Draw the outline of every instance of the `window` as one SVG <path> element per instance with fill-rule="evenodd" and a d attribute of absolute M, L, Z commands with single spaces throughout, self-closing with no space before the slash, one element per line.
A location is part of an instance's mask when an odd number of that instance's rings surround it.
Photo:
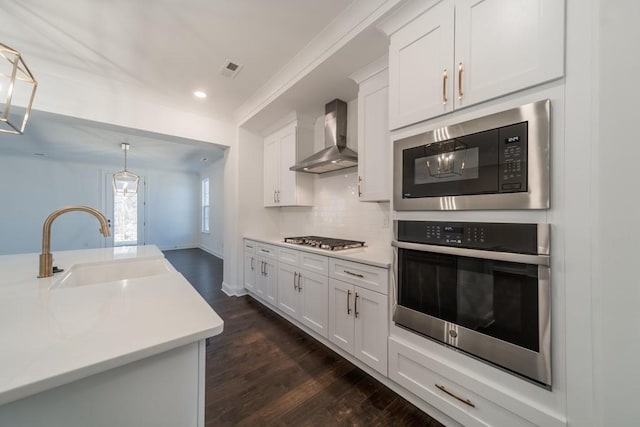
<path fill-rule="evenodd" d="M 204 178 L 201 183 L 201 205 L 202 209 L 201 216 L 201 232 L 205 233 L 209 233 L 210 229 L 209 225 L 210 219 L 210 201 L 209 182 L 209 178 Z"/>

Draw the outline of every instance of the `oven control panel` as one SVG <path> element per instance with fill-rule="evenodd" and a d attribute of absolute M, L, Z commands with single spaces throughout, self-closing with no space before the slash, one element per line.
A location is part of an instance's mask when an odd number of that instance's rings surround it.
<path fill-rule="evenodd" d="M 397 221 L 397 240 L 404 242 L 487 250 L 505 252 L 537 254 L 538 246 L 538 224 L 454 222 L 418 221 Z"/>

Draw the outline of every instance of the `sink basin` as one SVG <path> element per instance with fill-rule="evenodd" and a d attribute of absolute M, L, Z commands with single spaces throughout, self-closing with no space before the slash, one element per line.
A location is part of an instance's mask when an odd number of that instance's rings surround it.
<path fill-rule="evenodd" d="M 156 258 L 154 259 L 129 259 L 100 262 L 76 264 L 63 274 L 61 278 L 55 282 L 52 288 L 66 288 L 83 286 L 102 283 L 160 275 L 176 271 L 166 259 L 162 258 Z"/>

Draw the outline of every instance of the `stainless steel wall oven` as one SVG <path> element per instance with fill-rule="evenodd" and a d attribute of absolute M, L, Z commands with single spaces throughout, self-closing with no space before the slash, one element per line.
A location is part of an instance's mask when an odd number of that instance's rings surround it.
<path fill-rule="evenodd" d="M 395 269 L 396 295 L 393 319 L 396 324 L 505 369 L 547 388 L 551 388 L 550 336 L 551 332 L 550 305 L 549 224 L 526 224 L 416 221 L 396 221 L 393 245 L 396 255 Z"/>
<path fill-rule="evenodd" d="M 549 128 L 550 100 L 545 100 L 476 119 L 441 128 L 396 141 L 394 145 L 394 209 L 400 211 L 494 209 L 549 209 Z"/>

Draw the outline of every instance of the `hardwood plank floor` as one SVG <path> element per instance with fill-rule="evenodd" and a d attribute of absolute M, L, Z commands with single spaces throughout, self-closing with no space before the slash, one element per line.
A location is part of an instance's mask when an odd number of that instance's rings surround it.
<path fill-rule="evenodd" d="M 225 322 L 224 332 L 208 341 L 206 367 L 206 426 L 441 426 L 438 422 L 357 367 L 250 297 L 228 297 L 221 290 L 223 265 L 221 260 L 199 249 L 165 251 L 165 255 L 175 268 L 182 273 Z"/>

